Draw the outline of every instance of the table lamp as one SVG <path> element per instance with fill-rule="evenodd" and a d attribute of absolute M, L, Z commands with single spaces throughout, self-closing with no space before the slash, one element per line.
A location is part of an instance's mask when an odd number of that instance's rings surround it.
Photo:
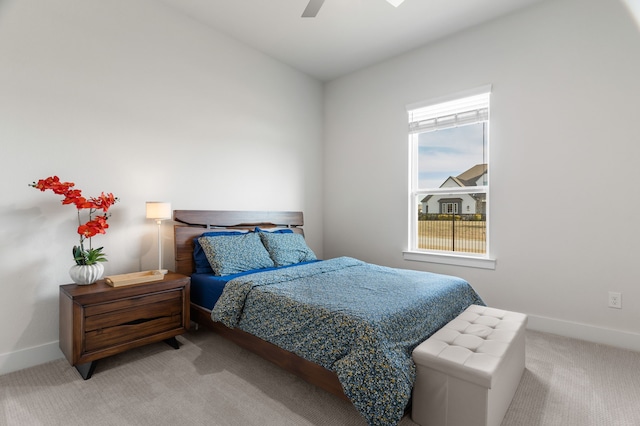
<path fill-rule="evenodd" d="M 171 203 L 166 202 L 151 201 L 153 202 L 146 202 L 146 219 L 155 219 L 158 226 L 158 270 L 165 275 L 168 271 L 162 268 L 162 250 L 161 227 L 162 220 L 166 220 L 171 219 Z"/>

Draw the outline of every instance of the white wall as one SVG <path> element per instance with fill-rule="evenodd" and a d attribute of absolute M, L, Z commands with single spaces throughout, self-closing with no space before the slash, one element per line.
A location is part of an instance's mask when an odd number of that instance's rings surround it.
<path fill-rule="evenodd" d="M 640 32 L 623 4 L 610 0 L 552 0 L 328 83 L 325 89 L 325 155 L 324 256 L 349 255 L 379 264 L 459 275 L 469 280 L 489 305 L 529 313 L 531 327 L 640 350 L 640 279 L 637 272 L 640 224 L 631 213 L 640 209 L 640 199 L 635 194 L 639 166 Z M 491 244 L 498 268 L 487 270 L 404 261 L 401 253 L 407 246 L 407 189 L 408 171 L 405 105 L 485 85 L 493 84 L 491 120 Z M 609 290 L 622 292 L 622 310 L 607 308 Z M 599 200 L 607 200 L 609 208 L 602 210 Z"/>
<path fill-rule="evenodd" d="M 121 201 L 113 207 L 108 234 L 94 238 L 94 244 L 104 245 L 109 261 L 105 266 L 107 275 L 157 268 L 156 224 L 145 219 L 145 200 L 170 200 L 174 209 L 304 210 L 309 246 L 322 256 L 322 85 L 317 81 L 170 10 L 160 2 L 148 0 L 17 0 L 0 2 L 0 210 L 0 374 L 61 356 L 58 346 L 58 286 L 69 282 L 68 269 L 72 265 L 71 248 L 77 241 L 75 208 L 60 205 L 61 197 L 29 188 L 27 184 L 54 174 L 75 183 L 87 196 L 112 191 Z M 165 266 L 173 266 L 171 222 L 164 226 Z"/>

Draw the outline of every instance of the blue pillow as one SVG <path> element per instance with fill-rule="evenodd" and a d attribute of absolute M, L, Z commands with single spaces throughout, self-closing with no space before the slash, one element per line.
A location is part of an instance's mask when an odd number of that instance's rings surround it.
<path fill-rule="evenodd" d="M 268 229 L 264 229 L 257 227 L 256 227 L 254 231 L 256 232 L 260 232 L 279 233 L 293 233 L 293 230 L 288 228 L 282 228 Z"/>
<path fill-rule="evenodd" d="M 215 275 L 221 276 L 239 273 L 251 270 L 267 268 L 275 266 L 269 254 L 262 243 L 257 233 L 248 233 L 241 235 L 217 236 L 206 236 L 197 238 Z"/>
<path fill-rule="evenodd" d="M 249 231 L 210 231 L 202 234 L 198 237 L 193 239 L 194 245 L 194 249 L 193 254 L 195 266 L 195 273 L 213 273 L 213 270 L 198 240 L 198 238 L 206 236 L 217 236 L 240 235 L 245 234 Z"/>
<path fill-rule="evenodd" d="M 278 233 L 263 232 L 259 233 L 261 240 L 274 263 L 277 267 L 290 265 L 302 262 L 317 260 L 315 253 L 307 246 L 303 235 L 295 233 Z"/>

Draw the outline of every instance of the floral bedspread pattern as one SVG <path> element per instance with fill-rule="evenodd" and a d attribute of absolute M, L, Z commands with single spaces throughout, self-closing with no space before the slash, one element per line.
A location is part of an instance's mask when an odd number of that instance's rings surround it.
<path fill-rule="evenodd" d="M 378 266 L 347 257 L 342 257 L 297 267 L 248 275 L 229 281 L 212 312 L 212 319 L 233 328 L 237 327 L 335 372 L 346 394 L 370 425 L 395 425 L 399 422 L 410 399 L 416 371 L 410 353 L 420 343 L 472 304 L 484 305 L 483 301 L 465 280 L 456 277 Z"/>

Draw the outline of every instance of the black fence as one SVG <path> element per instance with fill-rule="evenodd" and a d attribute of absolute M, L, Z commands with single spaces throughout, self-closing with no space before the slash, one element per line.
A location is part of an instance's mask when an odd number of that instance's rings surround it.
<path fill-rule="evenodd" d="M 450 251 L 473 253 L 486 253 L 486 218 L 482 215 L 448 215 L 440 214 L 438 215 L 429 215 L 431 220 L 418 220 L 418 227 L 417 244 L 419 249 Z"/>

